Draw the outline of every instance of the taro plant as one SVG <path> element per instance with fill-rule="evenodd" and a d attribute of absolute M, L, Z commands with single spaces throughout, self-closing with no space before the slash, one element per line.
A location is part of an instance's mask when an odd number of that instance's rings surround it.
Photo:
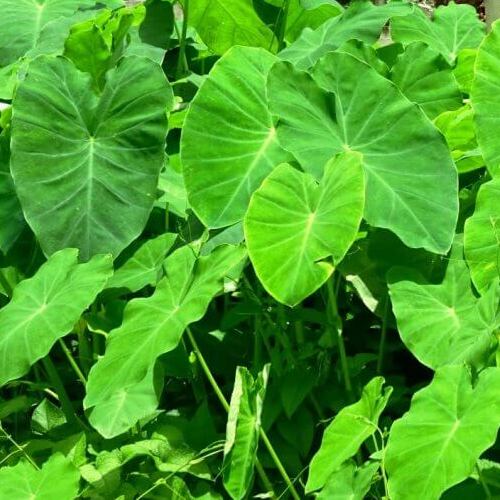
<path fill-rule="evenodd" d="M 282 498 L 427 500 L 497 498 L 500 494 L 500 350 L 500 23 L 487 30 L 472 6 L 452 2 L 429 13 L 412 1 L 258 0 L 144 0 L 0 0 L 0 499 L 209 499 Z"/>

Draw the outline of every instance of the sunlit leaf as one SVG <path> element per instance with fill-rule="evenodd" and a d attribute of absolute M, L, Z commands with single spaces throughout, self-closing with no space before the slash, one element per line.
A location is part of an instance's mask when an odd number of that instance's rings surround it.
<path fill-rule="evenodd" d="M 321 286 L 333 272 L 335 264 L 341 260 L 356 237 L 364 206 L 364 177 L 360 154 L 344 153 L 329 162 L 325 168 L 325 172 L 319 186 L 310 174 L 300 172 L 289 165 L 283 163 L 271 173 L 252 197 L 245 219 L 245 234 L 250 258 L 258 276 L 267 291 L 281 302 L 293 307 Z"/>
<path fill-rule="evenodd" d="M 464 366 L 447 366 L 437 371 L 431 384 L 415 394 L 409 411 L 392 425 L 386 451 L 385 462 L 389 478 L 389 494 L 393 499 L 418 500 L 438 500 L 445 490 L 467 478 L 472 473 L 480 454 L 494 443 L 500 422 L 500 368 L 488 368 L 472 381 L 468 369 Z"/>

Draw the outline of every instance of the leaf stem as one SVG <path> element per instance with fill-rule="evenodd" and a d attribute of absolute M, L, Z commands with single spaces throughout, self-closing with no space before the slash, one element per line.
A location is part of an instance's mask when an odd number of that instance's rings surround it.
<path fill-rule="evenodd" d="M 212 374 L 190 329 L 186 328 L 187 334 L 190 341 L 201 366 L 208 380 L 224 409 L 228 412 L 230 408 L 229 404 Z M 292 496 L 296 500 L 300 500 L 300 497 L 269 440 L 264 430 L 260 427 L 259 435 L 271 457 L 287 486 Z M 276 498 L 273 488 L 259 460 L 256 458 L 256 468 L 267 489 L 271 492 L 274 498 Z"/>
<path fill-rule="evenodd" d="M 479 465 L 476 462 L 476 469 L 478 476 L 479 481 L 482 486 L 485 493 L 487 499 L 491 499 L 492 498 L 492 494 L 490 489 L 488 485 L 485 481 L 482 475 Z"/>
<path fill-rule="evenodd" d="M 352 398 L 352 387 L 346 353 L 345 345 L 342 333 L 342 321 L 338 311 L 337 302 L 337 298 L 340 281 L 338 275 L 334 274 L 333 279 L 327 280 L 327 285 L 328 305 L 331 316 L 331 327 L 338 347 L 342 372 L 344 381 L 344 385 L 348 396 Z M 335 290 L 334 287 L 334 280 L 336 280 L 335 285 Z"/>
<path fill-rule="evenodd" d="M 86 385 L 86 380 L 85 376 L 73 357 L 69 349 L 66 345 L 63 339 L 58 339 L 58 342 L 62 349 L 65 355 L 73 369 L 75 373 L 84 386 Z"/>
<path fill-rule="evenodd" d="M 378 374 L 382 373 L 384 357 L 386 341 L 387 327 L 387 317 L 388 313 L 389 299 L 387 295 L 384 300 L 383 312 L 381 332 L 381 336 L 379 346 L 377 364 L 376 370 Z"/>
<path fill-rule="evenodd" d="M 40 470 L 40 469 L 31 457 L 24 449 L 24 448 L 19 445 L 5 430 L 0 421 L 0 430 L 5 437 L 18 451 L 24 455 L 29 462 L 36 470 Z"/>
<path fill-rule="evenodd" d="M 182 7 L 183 17 L 183 21 L 181 34 L 179 42 L 179 49 L 176 72 L 176 78 L 177 80 L 187 72 L 188 68 L 186 57 L 186 44 L 188 23 L 189 11 L 189 0 L 184 0 Z"/>

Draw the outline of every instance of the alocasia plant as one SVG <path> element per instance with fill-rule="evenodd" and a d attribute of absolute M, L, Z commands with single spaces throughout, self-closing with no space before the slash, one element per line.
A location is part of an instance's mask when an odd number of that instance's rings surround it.
<path fill-rule="evenodd" d="M 499 109 L 500 23 L 488 28 L 471 6 L 452 2 L 434 9 L 414 0 L 0 0 L 0 497 L 8 500 L 281 498 L 426 500 L 499 498 L 500 354 L 500 172 Z"/>

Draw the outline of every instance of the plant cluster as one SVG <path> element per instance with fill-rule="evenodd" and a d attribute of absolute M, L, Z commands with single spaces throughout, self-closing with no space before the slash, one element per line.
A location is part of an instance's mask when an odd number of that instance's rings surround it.
<path fill-rule="evenodd" d="M 0 0 L 0 449 L 0 500 L 285 498 L 426 500 L 499 498 L 500 492 L 500 349 L 500 22 L 488 32 L 472 6 L 452 3 L 437 9 L 431 19 L 412 2 L 394 1 L 380 5 L 358 0 L 345 7 L 334 0 L 149 0 L 129 7 L 115 0 Z"/>

